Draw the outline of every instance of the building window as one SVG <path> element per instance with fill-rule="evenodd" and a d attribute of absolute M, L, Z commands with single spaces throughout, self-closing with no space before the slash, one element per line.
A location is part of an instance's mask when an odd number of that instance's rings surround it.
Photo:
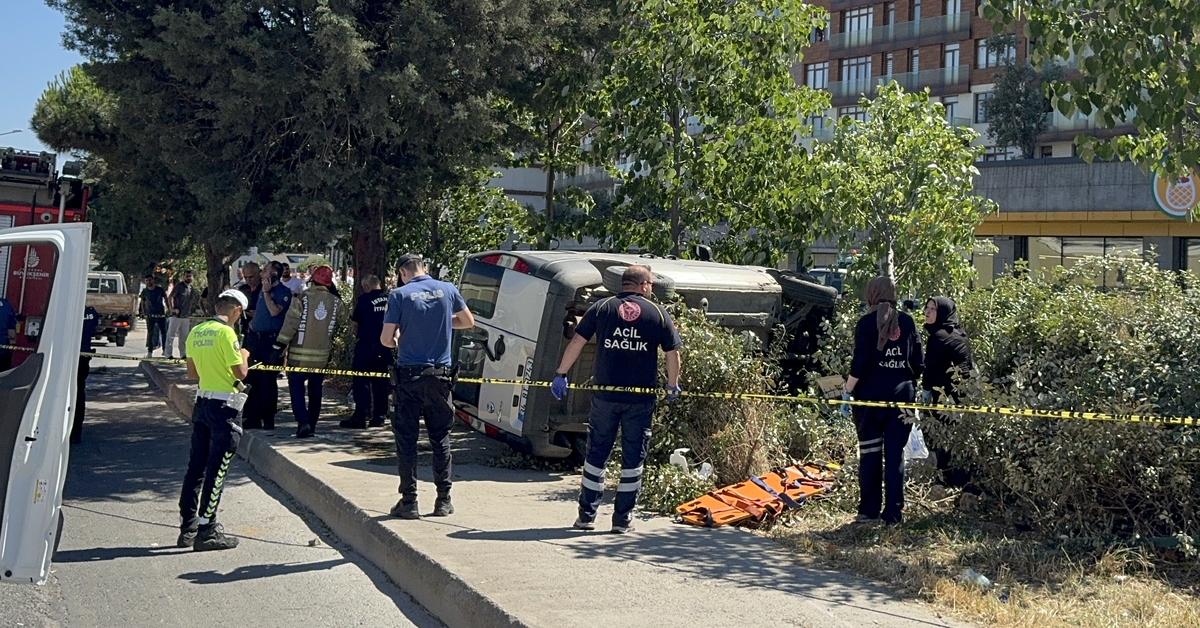
<path fill-rule="evenodd" d="M 1040 158 L 1053 158 L 1053 145 L 1044 145 L 1040 147 Z"/>
<path fill-rule="evenodd" d="M 943 45 L 943 68 L 952 68 L 960 66 L 960 47 L 958 43 L 952 43 Z"/>
<path fill-rule="evenodd" d="M 988 111 L 988 102 L 994 97 L 994 93 L 989 92 L 979 93 L 975 95 L 975 113 L 974 122 L 979 124 L 988 123 L 990 119 Z"/>
<path fill-rule="evenodd" d="M 989 50 L 987 43 L 988 38 L 976 40 L 976 67 L 980 69 L 998 67 L 1008 62 L 1015 60 L 1016 52 L 1015 43 L 1010 39 L 1009 43 L 1003 51 L 999 51 Z"/>
<path fill-rule="evenodd" d="M 983 156 L 983 161 L 987 162 L 998 161 L 1005 161 L 1010 159 L 1010 148 L 1001 148 L 993 146 L 987 147 Z"/>
<path fill-rule="evenodd" d="M 838 107 L 838 118 L 846 117 L 850 117 L 857 121 L 864 122 L 866 121 L 866 114 L 865 110 L 857 106 L 852 106 L 848 107 Z"/>
<path fill-rule="evenodd" d="M 822 62 L 818 63 L 805 64 L 805 74 L 806 80 L 805 84 L 809 87 L 815 89 L 827 89 L 829 76 L 829 62 Z"/>
<path fill-rule="evenodd" d="M 944 5 L 944 15 L 953 15 L 962 12 L 962 4 L 961 0 L 945 0 Z"/>
<path fill-rule="evenodd" d="M 887 2 L 884 6 L 884 26 L 895 25 L 895 2 Z"/>
<path fill-rule="evenodd" d="M 884 63 L 884 76 L 892 76 L 894 69 L 894 58 L 893 53 L 884 53 L 883 59 Z"/>
<path fill-rule="evenodd" d="M 1030 272 L 1061 266 L 1071 268 L 1087 257 L 1100 257 L 1112 260 L 1129 260 L 1134 261 L 1144 259 L 1144 250 L 1142 238 L 1053 237 L 1028 237 L 1028 260 Z M 1115 286 L 1124 282 L 1123 274 L 1118 269 L 1093 276 L 1096 285 L 1105 286 Z"/>
<path fill-rule="evenodd" d="M 957 97 L 947 97 L 942 99 L 942 103 L 946 113 L 947 122 L 953 125 L 958 115 L 958 108 L 959 102 Z"/>
<path fill-rule="evenodd" d="M 814 28 L 810 33 L 810 43 L 823 42 L 827 40 L 828 34 L 828 28 L 827 26 L 823 28 Z"/>
<path fill-rule="evenodd" d="M 842 60 L 840 81 L 855 81 L 866 80 L 870 78 L 872 74 L 871 69 L 871 56 L 866 56 L 862 57 L 850 58 Z"/>
<path fill-rule="evenodd" d="M 911 21 L 917 21 L 921 20 L 921 0 L 913 0 L 911 7 Z"/>
<path fill-rule="evenodd" d="M 919 49 L 914 48 L 909 50 L 909 72 L 915 73 L 919 71 Z"/>
<path fill-rule="evenodd" d="M 842 12 L 842 32 L 861 31 L 870 29 L 873 25 L 873 7 L 866 7 Z"/>

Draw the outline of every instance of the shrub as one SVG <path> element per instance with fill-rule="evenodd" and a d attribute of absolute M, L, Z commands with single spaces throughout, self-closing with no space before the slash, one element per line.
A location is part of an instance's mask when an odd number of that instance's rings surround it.
<path fill-rule="evenodd" d="M 829 439 L 831 430 L 819 408 L 764 400 L 738 400 L 685 397 L 671 404 L 659 404 L 654 421 L 654 435 L 648 460 L 650 464 L 666 464 L 672 451 L 678 448 L 690 448 L 689 458 L 696 465 L 706 461 L 714 466 L 714 481 L 719 485 L 741 481 L 796 459 L 812 456 L 826 457 L 819 451 Z M 702 312 L 677 306 L 672 312 L 683 341 L 681 387 L 688 392 L 728 392 L 761 394 L 782 393 L 777 356 L 774 350 L 764 351 L 760 341 L 752 336 L 737 334 L 706 319 Z M 664 480 L 672 480 L 672 476 L 664 475 Z"/>
<path fill-rule="evenodd" d="M 1200 363 L 1192 358 L 1200 340 L 1200 294 L 1196 280 L 1141 263 L 1087 260 L 1071 268 L 998 279 L 992 289 L 969 293 L 959 305 L 960 316 L 973 344 L 976 372 L 963 386 L 965 403 L 1130 414 L 1193 415 L 1200 400 Z M 973 482 L 1003 500 L 1009 516 L 1057 531 L 1093 535 L 1163 535 L 1200 533 L 1200 507 L 1195 489 L 1200 486 L 1200 458 L 1196 453 L 1196 429 L 1188 427 L 1079 420 L 1030 419 L 962 413 L 926 425 L 926 434 L 973 472 Z M 1122 278 L 1119 288 L 1097 289 L 1095 277 Z"/>

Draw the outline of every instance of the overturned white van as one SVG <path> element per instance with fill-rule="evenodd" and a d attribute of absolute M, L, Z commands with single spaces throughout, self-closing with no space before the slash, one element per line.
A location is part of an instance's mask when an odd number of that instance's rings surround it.
<path fill-rule="evenodd" d="M 498 379 L 525 382 L 550 380 L 580 317 L 592 303 L 619 292 L 621 274 L 629 264 L 648 264 L 655 275 L 655 296 L 663 302 L 680 296 L 688 307 L 702 309 L 709 318 L 736 332 L 751 333 L 766 343 L 779 324 L 787 327 L 790 354 L 802 355 L 811 351 L 822 320 L 835 306 L 838 290 L 805 280 L 802 276 L 761 267 L 594 252 L 552 251 L 492 251 L 469 256 L 458 285 L 477 322 L 473 329 L 456 332 L 454 350 L 462 378 Z M 554 400 L 548 388 L 513 384 L 458 384 L 453 394 L 458 416 L 477 430 L 506 441 L 518 450 L 544 457 L 562 458 L 583 453 L 591 394 L 574 392 L 563 401 Z M 589 342 L 570 374 L 570 381 L 583 384 L 592 376 L 595 345 Z"/>

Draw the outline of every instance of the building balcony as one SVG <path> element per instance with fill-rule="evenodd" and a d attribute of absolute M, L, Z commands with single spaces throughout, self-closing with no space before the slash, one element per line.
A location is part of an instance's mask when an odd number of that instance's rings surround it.
<path fill-rule="evenodd" d="M 959 13 L 861 30 L 843 32 L 831 36 L 829 40 L 829 53 L 835 55 L 840 52 L 853 51 L 854 55 L 874 53 L 931 44 L 970 39 L 971 12 L 959 12 Z"/>
<path fill-rule="evenodd" d="M 878 3 L 880 0 L 830 0 L 829 12 L 832 14 L 841 11 L 850 10 L 863 7 L 871 6 Z"/>
<path fill-rule="evenodd" d="M 849 81 L 831 82 L 829 86 L 833 106 L 843 106 L 856 103 L 863 95 L 872 96 L 876 87 L 894 80 L 907 92 L 916 92 L 928 87 L 934 96 L 956 93 L 969 85 L 970 66 L 960 65 L 950 67 L 874 77 Z"/>

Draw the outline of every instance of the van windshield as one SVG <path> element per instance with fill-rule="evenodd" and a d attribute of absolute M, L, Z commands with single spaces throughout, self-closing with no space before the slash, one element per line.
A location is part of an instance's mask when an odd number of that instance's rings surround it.
<path fill-rule="evenodd" d="M 459 289 L 468 307 L 475 316 L 489 319 L 493 317 L 504 271 L 503 267 L 486 263 L 474 259 L 468 260 L 461 279 Z"/>
<path fill-rule="evenodd" d="M 88 280 L 88 292 L 97 293 L 104 293 L 115 294 L 119 291 L 117 279 L 108 277 L 90 277 Z"/>

